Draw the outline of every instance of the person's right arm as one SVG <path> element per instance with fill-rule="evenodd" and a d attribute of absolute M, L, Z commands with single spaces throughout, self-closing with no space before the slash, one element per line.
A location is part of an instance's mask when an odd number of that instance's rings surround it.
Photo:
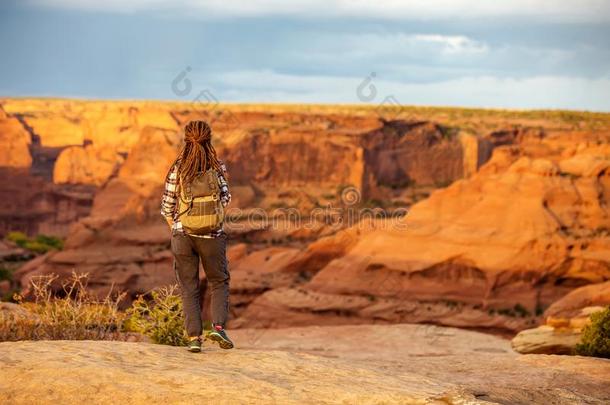
<path fill-rule="evenodd" d="M 177 200 L 177 166 L 175 163 L 169 170 L 165 180 L 164 191 L 161 203 L 161 213 L 164 217 L 169 226 L 170 230 L 172 230 L 174 213 L 176 208 Z"/>
<path fill-rule="evenodd" d="M 219 174 L 220 198 L 223 207 L 226 207 L 230 203 L 231 199 L 231 195 L 229 189 L 227 178 L 227 172 L 226 165 L 221 161 L 221 171 Z"/>

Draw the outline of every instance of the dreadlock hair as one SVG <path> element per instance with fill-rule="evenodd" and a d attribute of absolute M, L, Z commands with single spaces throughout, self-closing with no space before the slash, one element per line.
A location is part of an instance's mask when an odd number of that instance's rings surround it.
<path fill-rule="evenodd" d="M 178 156 L 179 165 L 178 168 L 178 177 L 181 182 L 188 183 L 192 181 L 198 172 L 204 172 L 210 169 L 214 169 L 220 172 L 221 165 L 217 157 L 216 151 L 211 142 L 212 131 L 209 125 L 204 121 L 189 121 L 184 128 L 184 144 Z"/>

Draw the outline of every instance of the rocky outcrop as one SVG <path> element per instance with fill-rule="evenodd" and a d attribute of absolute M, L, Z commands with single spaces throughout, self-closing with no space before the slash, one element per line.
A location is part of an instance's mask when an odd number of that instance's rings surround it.
<path fill-rule="evenodd" d="M 3 204 L 0 221 L 0 235 L 12 230 L 22 231 L 31 235 L 49 233 L 59 236 L 66 236 L 69 225 L 90 212 L 93 189 L 104 182 L 116 171 L 139 137 L 145 125 L 156 125 L 177 131 L 178 125 L 168 109 L 154 103 L 117 103 L 77 101 L 67 100 L 5 99 L 0 101 L 0 169 L 2 173 L 0 184 L 2 190 L 10 190 L 11 200 Z M 29 206 L 39 202 L 43 207 L 33 209 Z"/>
<path fill-rule="evenodd" d="M 536 328 L 527 329 L 520 332 L 511 340 L 512 348 L 516 351 L 523 354 L 572 354 L 574 349 L 579 342 L 581 337 L 581 330 L 565 328 L 556 328 L 550 325 L 543 325 Z"/>
<path fill-rule="evenodd" d="M 0 104 L 0 145 L 3 145 L 0 149 L 0 167 L 23 168 L 28 167 L 32 164 L 32 159 L 30 154 L 29 147 L 31 140 L 30 135 L 18 120 L 4 111 Z"/>
<path fill-rule="evenodd" d="M 175 131 L 149 127 L 144 129 L 139 142 L 133 149 L 116 176 L 110 179 L 96 195 L 89 216 L 75 224 L 66 241 L 64 251 L 49 253 L 42 261 L 31 265 L 27 264 L 15 273 L 15 278 L 20 279 L 23 286 L 28 286 L 31 276 L 54 273 L 65 279 L 75 269 L 83 273 L 89 273 L 90 289 L 104 296 L 112 288 L 129 291 L 131 299 L 157 286 L 173 283 L 175 279 L 171 267 L 171 255 L 168 250 L 169 232 L 159 213 L 159 199 L 162 192 L 162 183 L 166 171 L 174 158 L 180 139 Z"/>
<path fill-rule="evenodd" d="M 557 166 L 552 160 L 523 157 L 512 164 L 506 172 L 491 174 L 484 169 L 470 179 L 457 181 L 448 188 L 433 193 L 430 198 L 412 207 L 404 223 L 377 230 L 365 235 L 348 254 L 330 264 L 316 275 L 308 287 L 312 290 L 336 294 L 366 294 L 373 285 L 384 285 L 380 296 L 427 300 L 434 296 L 493 308 L 512 307 L 518 304 L 533 313 L 537 307 L 546 307 L 575 286 L 605 281 L 610 278 L 610 235 L 605 230 L 610 229 L 610 213 L 606 208 L 610 202 L 610 152 L 607 148 L 592 156 L 587 153 L 578 154 L 568 159 L 591 162 L 580 176 L 561 171 L 563 160 Z"/>
<path fill-rule="evenodd" d="M 545 312 L 545 324 L 536 328 L 522 331 L 513 338 L 512 343 L 514 350 L 524 353 L 572 354 L 576 345 L 580 340 L 583 328 L 590 323 L 590 317 L 593 313 L 604 310 L 610 303 L 610 282 L 593 284 L 578 288 L 553 303 Z"/>
<path fill-rule="evenodd" d="M 28 126 L 32 132 L 39 140 L 42 147 L 65 147 L 75 145 L 81 146 L 88 144 L 110 147 L 115 147 L 120 152 L 128 152 L 138 139 L 141 129 L 147 126 L 153 126 L 165 128 L 178 129 L 176 121 L 172 117 L 168 108 L 161 103 L 137 102 L 117 102 L 95 101 L 39 99 L 8 99 L 3 101 L 3 108 L 9 113 L 19 116 Z"/>
<path fill-rule="evenodd" d="M 425 121 L 417 122 L 392 121 L 364 136 L 363 143 L 363 182 L 350 183 L 362 189 L 365 195 L 377 198 L 386 198 L 388 194 L 387 189 L 400 189 L 408 185 L 448 184 L 457 179 L 472 175 L 489 157 L 491 143 L 487 140 L 477 136 L 472 137 L 456 129 Z M 485 145 L 489 145 L 489 150 L 484 153 Z"/>
<path fill-rule="evenodd" d="M 193 118 L 210 119 L 214 114 L 189 110 L 178 104 L 146 103 L 114 103 L 38 100 L 27 101 L 5 100 L 3 105 L 27 125 L 33 139 L 34 161 L 30 172 L 53 174 L 52 183 L 35 175 L 25 177 L 38 185 L 22 191 L 14 181 L 7 180 L 11 192 L 24 200 L 6 211 L 5 230 L 18 228 L 32 234 L 44 231 L 65 236 L 68 230 L 47 218 L 50 212 L 60 213 L 59 217 L 70 217 L 62 210 L 65 205 L 74 226 L 67 236 L 65 251 L 50 254 L 41 262 L 23 268 L 15 275 L 25 287 L 33 274 L 56 273 L 66 277 L 75 267 L 90 274 L 92 288 L 104 293 L 112 286 L 126 289 L 134 296 L 164 282 L 172 282 L 171 256 L 167 250 L 167 229 L 158 213 L 164 175 L 181 142 L 177 129 L 180 123 Z M 444 139 L 438 125 L 421 122 L 411 125 L 385 124 L 376 117 L 354 115 L 277 113 L 237 111 L 232 114 L 240 123 L 237 129 L 223 126 L 223 122 L 214 121 L 218 153 L 229 166 L 230 180 L 235 198 L 233 208 L 247 209 L 256 205 L 267 210 L 277 207 L 294 207 L 304 214 L 319 206 L 322 197 L 330 204 L 340 202 L 337 186 L 350 184 L 362 186 L 366 171 L 373 172 L 364 150 L 372 132 L 380 128 L 389 137 L 400 138 L 403 158 L 427 147 L 428 137 L 441 150 L 455 151 L 445 156 L 461 165 L 460 142 L 455 139 Z M 288 239 L 311 241 L 328 234 L 324 218 L 319 218 L 309 228 L 251 227 L 242 232 L 246 240 L 257 243 Z M 314 252 L 319 245 L 314 244 L 304 255 L 295 255 L 291 271 L 285 272 L 283 286 L 293 286 L 309 279 L 314 272 L 340 253 Z M 40 190 L 49 190 L 54 197 L 59 187 L 96 187 L 93 206 L 90 199 L 44 204 L 44 213 L 23 211 L 30 201 L 41 199 Z M 427 161 L 408 163 L 416 181 L 430 182 L 431 176 L 424 178 L 413 173 L 425 173 Z M 237 287 L 248 301 L 267 289 Z M 395 145 L 376 143 L 375 153 L 384 154 Z M 462 170 L 451 170 L 444 179 L 462 176 Z M 380 176 L 397 176 L 386 167 Z M 16 220 L 17 215 L 29 221 L 25 225 Z M 159 124 L 143 129 L 145 121 Z M 84 209 L 88 217 L 78 221 Z"/>
<path fill-rule="evenodd" d="M 206 346 L 202 354 L 194 355 L 181 348 L 151 344 L 101 341 L 0 342 L 0 401 L 13 403 L 104 402 L 112 401 L 132 404 L 156 402 L 207 402 L 212 394 L 225 403 L 313 403 L 464 404 L 548 403 L 563 404 L 583 403 L 600 404 L 610 401 L 607 376 L 610 372 L 610 362 L 602 359 L 537 355 L 520 356 L 511 351 L 508 342 L 489 335 L 426 325 L 395 325 L 359 327 L 315 327 L 274 330 L 243 329 L 233 333 L 238 348 L 229 352 Z"/>
<path fill-rule="evenodd" d="M 90 145 L 84 147 L 76 146 L 66 148 L 60 153 L 54 166 L 53 175 L 53 182 L 57 184 L 88 184 L 96 186 L 102 185 L 113 174 L 117 171 L 124 160 L 123 156 L 109 148 Z"/>
<path fill-rule="evenodd" d="M 538 327 L 521 331 L 512 339 L 511 343 L 514 350 L 520 353 L 527 354 L 531 353 L 538 354 L 574 354 L 576 346 L 580 341 L 582 333 L 584 327 L 590 323 L 590 316 L 596 312 L 604 310 L 603 306 L 589 306 L 583 308 L 576 314 L 570 318 L 566 318 L 546 317 L 546 324 Z"/>
<path fill-rule="evenodd" d="M 10 231 L 21 231 L 30 235 L 45 234 L 54 235 L 62 237 L 68 234 L 69 228 L 81 218 L 85 217 L 89 214 L 95 190 L 93 186 L 83 185 L 54 185 L 37 176 L 32 176 L 27 168 L 0 168 L 0 234 L 4 235 Z"/>
<path fill-rule="evenodd" d="M 584 307 L 601 307 L 610 305 L 610 280 L 608 282 L 593 284 L 578 288 L 572 291 L 560 299 L 554 302 L 545 312 L 546 319 L 553 319 L 556 323 L 563 319 L 568 319 L 580 315 Z"/>
<path fill-rule="evenodd" d="M 387 220 L 380 226 L 362 233 L 351 247 L 336 257 L 299 288 L 270 290 L 256 299 L 242 315 L 242 324 L 254 323 L 264 326 L 299 325 L 308 323 L 431 322 L 463 327 L 474 326 L 515 331 L 539 324 L 541 310 L 578 286 L 610 280 L 610 214 L 608 210 L 610 186 L 610 150 L 605 146 L 580 147 L 573 155 L 547 159 L 520 157 L 501 147 L 488 164 L 470 179 L 458 181 L 412 207 L 404 221 L 394 222 Z"/>

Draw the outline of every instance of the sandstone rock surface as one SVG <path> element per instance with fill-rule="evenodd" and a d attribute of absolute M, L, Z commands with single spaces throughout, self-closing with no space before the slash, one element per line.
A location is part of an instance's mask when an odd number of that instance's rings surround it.
<path fill-rule="evenodd" d="M 345 255 L 331 262 L 316 274 L 304 288 L 315 293 L 351 296 L 374 296 L 388 300 L 385 310 L 405 314 L 402 303 L 414 300 L 433 301 L 441 297 L 445 300 L 463 303 L 473 309 L 491 310 L 495 312 L 516 311 L 513 315 L 531 315 L 560 298 L 576 286 L 604 282 L 610 278 L 610 234 L 603 230 L 610 229 L 610 152 L 607 144 L 604 149 L 579 153 L 571 157 L 572 161 L 588 162 L 583 175 L 575 178 L 563 175 L 558 166 L 552 159 L 520 157 L 504 171 L 490 173 L 484 165 L 480 172 L 468 179 L 456 181 L 447 188 L 438 190 L 427 199 L 413 206 L 402 223 L 390 223 L 384 228 L 365 233 Z"/>
<path fill-rule="evenodd" d="M 486 335 L 454 329 L 413 325 L 311 328 L 260 331 L 243 329 L 234 334 L 238 347 L 230 352 L 207 347 L 202 354 L 194 355 L 181 348 L 142 343 L 74 341 L 0 342 L 0 401 L 17 404 L 74 402 L 135 404 L 156 402 L 173 403 L 207 402 L 213 397 L 215 403 L 273 403 L 300 404 L 305 403 L 464 404 L 579 403 L 602 404 L 610 400 L 607 377 L 610 372 L 610 361 L 601 359 L 536 355 L 519 356 L 511 351 L 506 341 Z"/>
<path fill-rule="evenodd" d="M 581 334 L 579 330 L 564 328 L 558 328 L 548 325 L 543 325 L 536 328 L 528 329 L 521 331 L 512 339 L 511 343 L 514 350 L 520 353 L 527 354 L 571 354 L 574 348 L 580 340 Z"/>

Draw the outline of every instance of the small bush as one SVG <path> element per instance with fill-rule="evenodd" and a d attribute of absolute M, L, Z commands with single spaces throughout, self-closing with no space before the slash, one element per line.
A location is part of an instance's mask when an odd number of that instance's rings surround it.
<path fill-rule="evenodd" d="M 41 234 L 37 236 L 36 237 L 34 242 L 39 243 L 54 249 L 59 250 L 63 249 L 63 241 L 59 238 L 58 237 Z"/>
<path fill-rule="evenodd" d="M 604 310 L 591 314 L 591 323 L 584 328 L 580 343 L 575 347 L 575 351 L 578 355 L 610 358 L 610 306 Z"/>
<path fill-rule="evenodd" d="M 15 231 L 13 232 L 9 232 L 6 237 L 6 239 L 13 242 L 19 246 L 24 247 L 26 242 L 28 241 L 28 237 L 22 232 Z"/>
<path fill-rule="evenodd" d="M 142 294 L 133 302 L 132 307 L 127 310 L 127 317 L 123 326 L 126 331 L 131 331 L 141 333 L 149 337 L 156 343 L 177 346 L 183 346 L 187 344 L 188 340 L 184 327 L 184 321 L 181 298 L 175 293 L 178 285 L 170 285 L 172 286 L 163 287 L 156 289 L 151 292 L 152 300 L 147 301 Z"/>
<path fill-rule="evenodd" d="M 60 238 L 52 236 L 41 234 L 32 239 L 28 238 L 23 232 L 10 232 L 6 237 L 6 239 L 13 242 L 18 245 L 18 246 L 31 251 L 35 253 L 42 254 L 52 250 L 59 250 L 63 249 L 63 242 Z"/>

